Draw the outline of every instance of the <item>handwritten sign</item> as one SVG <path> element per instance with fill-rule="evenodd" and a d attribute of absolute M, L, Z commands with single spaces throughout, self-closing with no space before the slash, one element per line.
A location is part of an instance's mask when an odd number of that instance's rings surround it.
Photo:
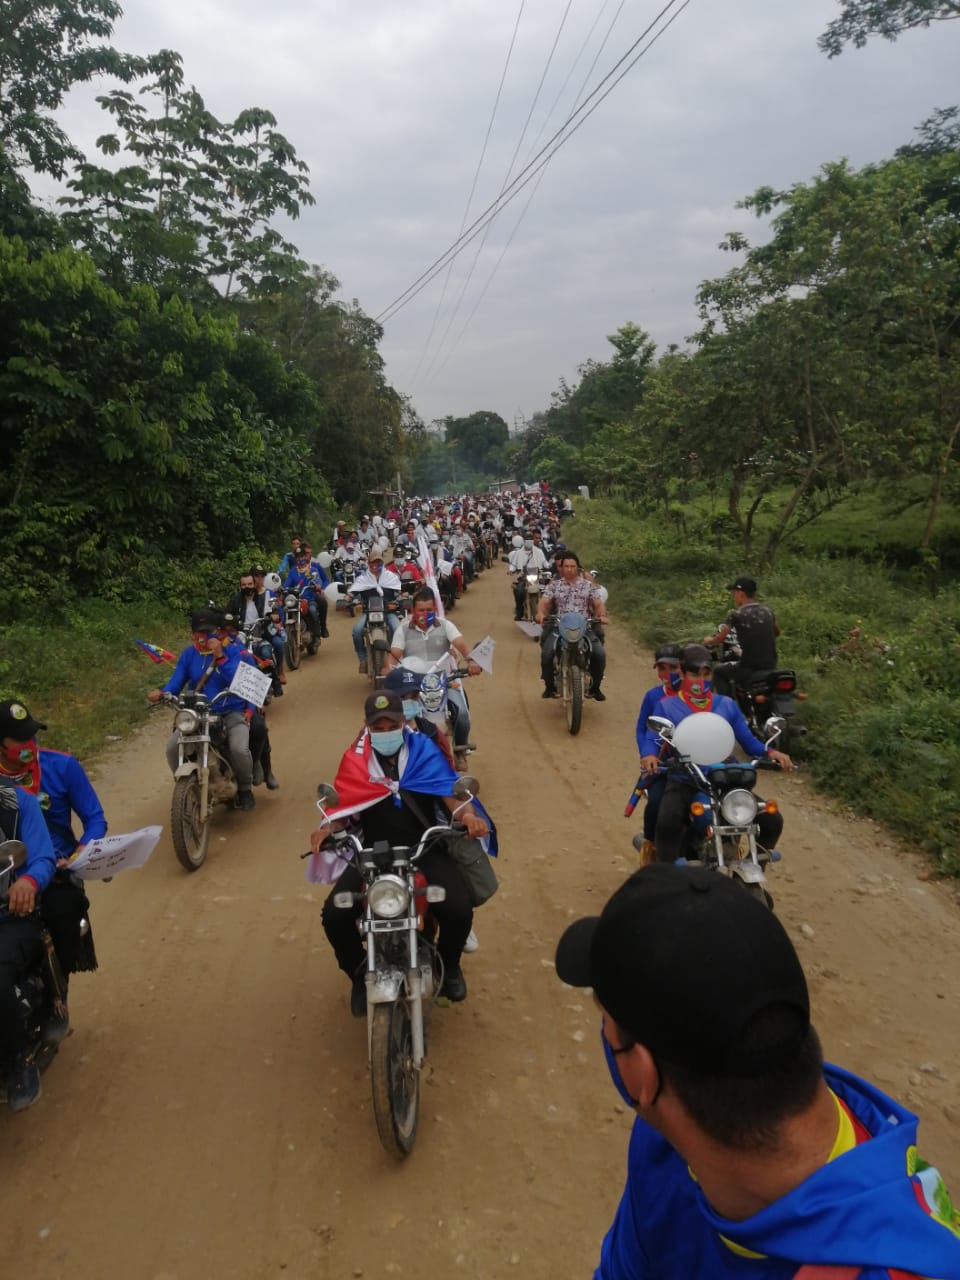
<path fill-rule="evenodd" d="M 493 661 L 495 642 L 491 635 L 487 635 L 470 650 L 469 657 L 486 672 L 493 675 Z"/>
<path fill-rule="evenodd" d="M 149 826 L 130 833 L 110 835 L 89 841 L 80 852 L 70 862 L 70 870 L 85 880 L 109 878 L 124 870 L 140 868 L 144 865 L 158 842 L 163 829 L 159 826 Z"/>
<path fill-rule="evenodd" d="M 534 639 L 540 638 L 542 634 L 542 626 L 536 623 L 523 620 L 525 621 L 517 621 L 516 624 L 526 635 Z"/>
<path fill-rule="evenodd" d="M 261 708 L 271 688 L 272 680 L 270 676 L 246 662 L 241 662 L 238 666 L 230 685 L 230 690 L 256 707 Z"/>

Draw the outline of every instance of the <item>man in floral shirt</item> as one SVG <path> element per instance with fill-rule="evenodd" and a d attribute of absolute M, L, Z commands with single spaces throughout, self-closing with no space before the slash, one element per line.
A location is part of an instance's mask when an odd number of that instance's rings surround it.
<path fill-rule="evenodd" d="M 598 589 L 593 580 L 583 574 L 579 559 L 574 552 L 566 550 L 555 560 L 559 576 L 551 581 L 543 592 L 537 613 L 536 621 L 543 626 L 541 645 L 541 674 L 544 684 L 543 699 L 556 697 L 553 672 L 554 656 L 558 641 L 556 622 L 547 623 L 548 616 L 558 617 L 566 612 L 578 612 L 594 620 L 595 625 L 589 628 L 591 687 L 590 696 L 601 703 L 607 697 L 600 688 L 605 668 L 606 658 L 601 627 L 607 620 L 605 608 Z"/>

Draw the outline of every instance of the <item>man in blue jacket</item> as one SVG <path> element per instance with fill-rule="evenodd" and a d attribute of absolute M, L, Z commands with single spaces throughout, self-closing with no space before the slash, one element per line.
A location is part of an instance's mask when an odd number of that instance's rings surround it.
<path fill-rule="evenodd" d="M 597 1280 L 960 1280 L 960 1220 L 939 1174 L 917 1155 L 917 1118 L 864 1080 L 823 1062 L 819 1037 L 811 1024 L 806 979 L 788 935 L 773 913 L 715 870 L 654 864 L 637 871 L 609 900 L 599 917 L 577 920 L 562 934 L 556 954 L 557 975 L 570 986 L 592 987 L 601 1017 L 601 1041 L 612 1082 L 625 1104 L 637 1113 L 630 1140 L 626 1189 L 602 1247 Z"/>
<path fill-rule="evenodd" d="M 56 864 L 56 856 L 38 800 L 22 788 L 13 786 L 4 778 L 0 783 L 0 841 L 19 839 L 27 846 L 27 856 L 9 889 L 5 909 L 0 909 L 0 1068 L 5 1076 L 8 1107 L 15 1111 L 26 1109 L 40 1096 L 40 1081 L 37 1066 L 25 1056 L 28 1048 L 21 1004 L 16 987 L 22 974 L 42 953 L 41 929 L 36 912 L 39 898 L 52 879 Z"/>
<path fill-rule="evenodd" d="M 184 688 L 201 689 L 207 698 L 211 699 L 229 689 L 244 652 L 239 645 L 223 643 L 225 617 L 219 610 L 204 608 L 191 614 L 192 645 L 182 651 L 172 674 L 163 687 L 148 692 L 149 702 L 159 702 L 165 692 L 178 696 Z M 235 803 L 238 809 L 251 810 L 256 806 L 253 791 L 253 759 L 250 747 L 251 706 L 237 695 L 229 693 L 216 704 L 226 732 L 229 752 L 237 778 L 238 792 Z M 179 736 L 176 732 L 168 739 L 166 753 L 171 773 L 177 770 Z"/>
<path fill-rule="evenodd" d="M 652 714 L 678 724 L 689 715 L 710 711 L 723 717 L 731 725 L 738 745 L 752 757 L 768 756 L 786 770 L 792 769 L 792 758 L 760 740 L 753 734 L 735 700 L 712 691 L 712 657 L 703 645 L 689 644 L 682 649 L 680 666 L 681 682 L 677 693 L 665 697 L 658 702 Z M 687 775 L 681 769 L 670 774 L 661 799 L 655 827 L 655 851 L 657 861 L 674 861 L 680 856 L 684 827 L 690 820 L 690 805 L 693 787 Z M 645 772 L 654 773 L 660 768 L 659 745 L 656 729 L 649 726 L 649 716 L 648 725 L 641 742 L 641 764 Z M 768 849 L 774 848 L 782 831 L 783 820 L 779 812 L 757 814 L 760 842 Z"/>

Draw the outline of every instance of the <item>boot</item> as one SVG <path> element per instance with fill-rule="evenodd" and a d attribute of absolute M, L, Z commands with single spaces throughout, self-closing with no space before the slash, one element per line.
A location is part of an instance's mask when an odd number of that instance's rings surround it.
<path fill-rule="evenodd" d="M 234 801 L 234 807 L 239 810 L 248 811 L 255 808 L 255 799 L 251 790 L 239 790 Z"/>
<path fill-rule="evenodd" d="M 641 867 L 649 865 L 656 861 L 656 851 L 654 842 L 650 839 L 644 838 L 642 845 L 639 851 L 639 863 Z"/>

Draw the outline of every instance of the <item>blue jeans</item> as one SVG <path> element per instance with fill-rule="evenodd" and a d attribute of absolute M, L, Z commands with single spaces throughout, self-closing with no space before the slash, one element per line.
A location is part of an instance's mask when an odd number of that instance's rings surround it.
<path fill-rule="evenodd" d="M 359 661 L 363 661 L 366 657 L 363 639 L 366 617 L 362 614 L 353 625 L 352 632 L 353 645 Z M 399 619 L 395 613 L 389 612 L 385 614 L 390 638 L 394 635 L 399 625 Z"/>

